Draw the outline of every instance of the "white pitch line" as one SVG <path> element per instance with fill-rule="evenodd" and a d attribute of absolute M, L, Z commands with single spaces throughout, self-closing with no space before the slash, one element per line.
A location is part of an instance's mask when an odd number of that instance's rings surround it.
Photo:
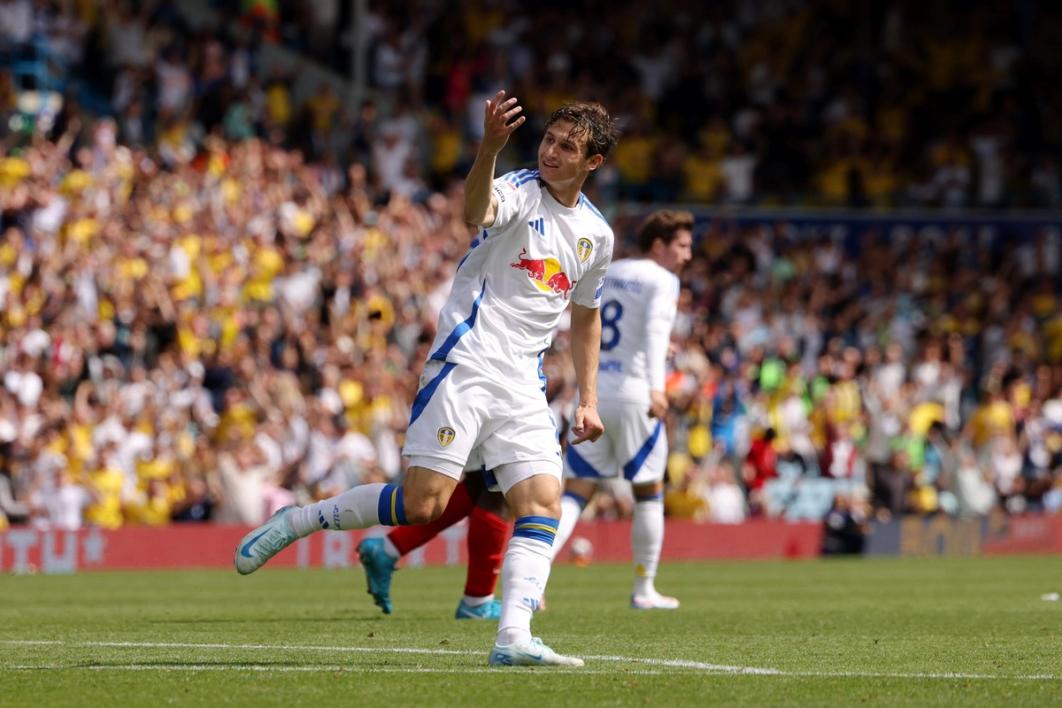
<path fill-rule="evenodd" d="M 483 653 L 472 650 L 454 650 L 427 648 L 389 647 L 351 647 L 290 645 L 203 643 L 173 643 L 116 641 L 79 642 L 66 642 L 51 640 L 9 640 L 0 643 L 33 645 L 38 644 L 48 645 L 63 644 L 71 646 L 118 648 L 178 648 L 215 649 L 308 651 L 363 653 L 385 653 L 474 656 Z M 611 662 L 636 663 L 673 668 L 685 668 L 722 673 L 775 674 L 777 670 L 769 669 L 704 663 L 695 661 L 615 656 L 587 656 L 586 659 Z"/>
<path fill-rule="evenodd" d="M 509 672 L 513 667 L 503 669 L 486 667 L 452 668 L 414 667 L 357 667 L 337 665 L 307 666 L 284 666 L 253 664 L 233 664 L 227 665 L 205 664 L 164 664 L 156 665 L 134 664 L 78 665 L 49 664 L 45 665 L 18 665 L 0 667 L 0 671 L 41 671 L 64 670 L 103 671 L 113 670 L 130 671 L 156 671 L 169 672 L 192 671 L 245 671 L 268 672 L 345 672 L 362 674 L 367 673 L 478 674 L 497 673 L 504 670 Z M 550 667 L 542 669 L 550 674 L 600 674 L 617 675 L 616 671 L 558 667 Z M 663 675 L 664 672 L 652 670 L 626 670 L 621 675 Z M 519 670 L 529 668 L 531 673 L 536 670 L 532 667 L 515 667 Z"/>
<path fill-rule="evenodd" d="M 277 650 L 289 651 L 294 650 L 343 653 L 391 653 L 445 655 L 476 655 L 484 653 L 471 650 L 455 650 L 424 648 L 390 647 L 354 647 L 295 645 L 205 643 L 105 641 L 77 642 L 37 640 L 5 640 L 0 643 L 14 645 L 60 645 L 93 648 L 178 648 L 211 649 L 264 650 L 272 651 Z"/>
<path fill-rule="evenodd" d="M 580 657 L 586 660 L 617 662 L 633 662 L 677 668 L 686 668 L 719 673 L 727 673 L 761 675 L 777 675 L 783 673 L 776 669 L 714 664 L 688 660 L 640 658 L 606 655 L 589 655 Z"/>
<path fill-rule="evenodd" d="M 603 655 L 590 655 L 582 658 L 593 661 L 635 663 L 662 667 L 699 670 L 706 673 L 790 677 L 847 678 L 884 678 L 970 680 L 1061 681 L 1062 676 L 1049 674 L 1011 675 L 960 673 L 825 671 L 789 671 L 767 668 L 716 664 L 680 659 L 664 659 Z M 0 644 L 13 646 L 54 645 L 94 648 L 175 648 L 286 651 L 308 651 L 342 653 L 383 653 L 464 656 L 479 656 L 482 651 L 405 647 L 368 647 L 256 644 L 108 641 L 71 642 L 60 640 L 0 640 Z M 430 668 L 383 667 L 374 669 L 358 667 L 356 671 L 403 672 L 433 673 L 437 670 Z M 187 670 L 239 670 L 239 666 L 195 665 L 177 665 L 173 667 L 203 667 Z M 351 667 L 341 667 L 337 669 L 314 667 L 268 667 L 277 670 L 305 671 L 324 670 L 344 670 Z M 443 673 L 456 671 L 487 672 L 491 669 L 452 669 L 438 669 Z M 55 665 L 54 668 L 91 668 L 95 670 L 109 669 L 111 666 L 91 667 L 65 666 Z M 153 666 L 131 664 L 129 670 L 153 670 Z M 571 673 L 594 673 L 579 668 Z M 34 667 L 30 666 L 25 668 L 53 668 L 49 666 Z M 550 673 L 558 673 L 551 668 Z"/>

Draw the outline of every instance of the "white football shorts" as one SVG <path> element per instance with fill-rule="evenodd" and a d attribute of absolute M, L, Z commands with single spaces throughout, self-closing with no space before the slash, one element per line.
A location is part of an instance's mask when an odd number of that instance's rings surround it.
<path fill-rule="evenodd" d="M 599 400 L 598 411 L 605 428 L 604 434 L 595 442 L 586 441 L 577 445 L 568 445 L 565 454 L 564 477 L 590 479 L 620 477 L 638 485 L 664 480 L 668 454 L 668 445 L 666 431 L 661 421 L 648 415 L 648 404 L 619 401 Z"/>
<path fill-rule="evenodd" d="M 537 474 L 549 474 L 560 480 L 562 467 L 558 434 L 543 391 L 539 388 L 501 383 L 466 365 L 432 360 L 426 364 L 420 379 L 420 388 L 413 405 L 403 453 L 412 465 L 428 468 L 458 479 L 470 464 L 478 469 L 481 465 L 493 473 L 502 492 L 506 493 L 517 483 Z"/>

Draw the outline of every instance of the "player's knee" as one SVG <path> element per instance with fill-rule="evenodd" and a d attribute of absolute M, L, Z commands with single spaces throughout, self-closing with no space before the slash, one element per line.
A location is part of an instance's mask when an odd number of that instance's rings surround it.
<path fill-rule="evenodd" d="M 435 496 L 424 496 L 420 497 L 406 497 L 405 502 L 406 519 L 409 524 L 418 525 L 430 523 L 438 518 L 443 512 L 445 508 L 445 500 Z"/>
<path fill-rule="evenodd" d="M 547 500 L 539 499 L 533 506 L 533 515 L 544 516 L 555 519 L 559 519 L 562 513 L 560 499 L 559 498 L 552 500 Z"/>

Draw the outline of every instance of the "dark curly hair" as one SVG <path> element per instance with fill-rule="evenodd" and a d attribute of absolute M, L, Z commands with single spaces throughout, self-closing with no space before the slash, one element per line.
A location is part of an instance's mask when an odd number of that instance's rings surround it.
<path fill-rule="evenodd" d="M 567 121 L 573 124 L 571 137 L 586 135 L 587 157 L 599 154 L 605 158 L 618 141 L 620 132 L 616 122 L 601 104 L 594 102 L 577 102 L 563 105 L 551 114 L 546 125 L 547 129 L 558 121 Z"/>
<path fill-rule="evenodd" d="M 664 245 L 670 245 L 680 230 L 692 230 L 694 219 L 692 212 L 662 209 L 655 211 L 647 217 L 640 227 L 638 234 L 638 242 L 641 252 L 648 253 L 652 248 L 653 242 L 658 239 L 662 241 Z"/>

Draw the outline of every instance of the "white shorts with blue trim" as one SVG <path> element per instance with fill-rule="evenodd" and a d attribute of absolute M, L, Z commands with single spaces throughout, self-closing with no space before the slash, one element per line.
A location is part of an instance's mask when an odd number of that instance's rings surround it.
<path fill-rule="evenodd" d="M 459 479 L 465 469 L 484 467 L 494 474 L 502 492 L 506 493 L 518 482 L 538 474 L 548 474 L 560 480 L 562 464 L 556 428 L 544 394 L 540 388 L 500 382 L 464 364 L 431 360 L 426 365 L 420 380 L 420 388 L 413 405 L 403 453 L 412 465 L 425 467 Z"/>
<path fill-rule="evenodd" d="M 598 411 L 606 431 L 596 442 L 583 442 L 576 446 L 568 444 L 565 455 L 564 474 L 566 478 L 579 478 L 590 479 L 620 477 L 638 485 L 661 481 L 665 476 L 668 451 L 666 431 L 661 421 L 647 415 L 648 404 L 601 400 L 598 405 Z"/>

